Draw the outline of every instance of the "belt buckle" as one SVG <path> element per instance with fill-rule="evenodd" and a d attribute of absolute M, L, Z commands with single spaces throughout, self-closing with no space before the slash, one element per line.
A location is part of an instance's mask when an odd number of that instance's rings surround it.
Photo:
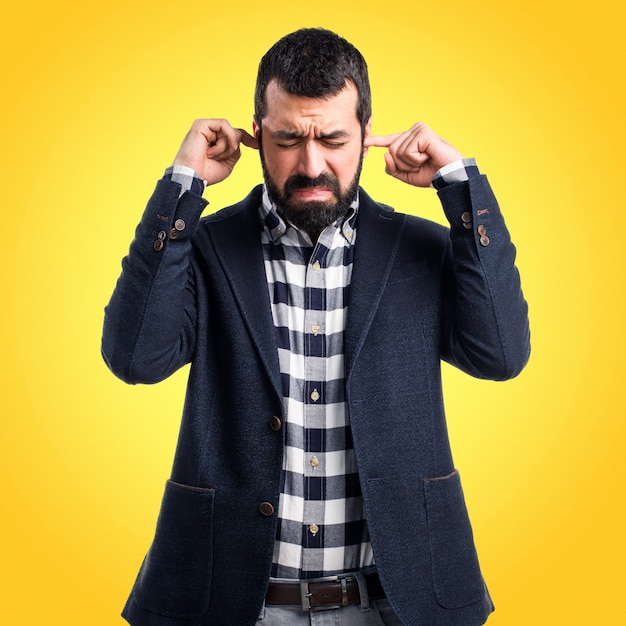
<path fill-rule="evenodd" d="M 302 610 L 309 611 L 325 610 L 341 608 L 343 606 L 348 606 L 348 599 L 347 582 L 356 580 L 355 576 L 351 574 L 338 575 L 308 579 L 304 579 L 299 582 L 300 586 L 301 606 Z M 323 583 L 325 582 L 340 582 L 341 586 L 342 599 L 341 604 L 331 605 L 311 606 L 310 599 L 312 595 L 308 586 L 317 583 Z"/>

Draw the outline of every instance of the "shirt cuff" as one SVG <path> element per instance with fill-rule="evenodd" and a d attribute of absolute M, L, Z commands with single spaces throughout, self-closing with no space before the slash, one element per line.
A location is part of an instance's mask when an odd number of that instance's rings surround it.
<path fill-rule="evenodd" d="M 201 197 L 204 192 L 206 187 L 206 182 L 191 168 L 181 165 L 173 165 L 165 169 L 164 178 L 180 184 L 181 187 L 180 196 L 187 191 L 189 191 Z"/>
<path fill-rule="evenodd" d="M 454 183 L 467 181 L 470 177 L 479 176 L 480 172 L 477 166 L 474 158 L 465 158 L 453 162 L 445 166 L 436 172 L 432 181 L 431 186 L 438 190 Z"/>

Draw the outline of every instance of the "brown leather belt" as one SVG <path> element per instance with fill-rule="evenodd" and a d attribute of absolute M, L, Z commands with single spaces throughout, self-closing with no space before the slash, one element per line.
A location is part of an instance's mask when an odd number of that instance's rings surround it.
<path fill-rule="evenodd" d="M 290 582 L 270 581 L 266 595 L 266 605 L 301 606 L 304 611 L 317 608 L 329 608 L 347 606 L 351 604 L 359 604 L 361 600 L 358 582 L 354 574 L 346 574 L 344 575 Z M 369 598 L 373 600 L 385 598 L 385 594 L 377 574 L 374 572 L 363 575 L 366 585 Z"/>

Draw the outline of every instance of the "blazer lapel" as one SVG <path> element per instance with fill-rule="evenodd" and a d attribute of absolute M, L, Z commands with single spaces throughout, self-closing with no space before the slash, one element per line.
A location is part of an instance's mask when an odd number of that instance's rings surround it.
<path fill-rule="evenodd" d="M 353 270 L 349 296 L 348 315 L 345 337 L 345 358 L 346 380 L 350 378 L 351 371 L 377 310 L 394 261 L 406 219 L 405 215 L 394 212 L 376 203 L 361 189 Z"/>
<path fill-rule="evenodd" d="M 248 327 L 250 335 L 278 397 L 282 397 L 282 388 L 275 335 L 261 245 L 261 228 L 257 211 L 262 198 L 256 187 L 245 200 L 223 213 L 223 218 L 211 224 L 210 235 L 217 254 L 224 268 L 224 272 L 230 284 L 241 315 Z"/>

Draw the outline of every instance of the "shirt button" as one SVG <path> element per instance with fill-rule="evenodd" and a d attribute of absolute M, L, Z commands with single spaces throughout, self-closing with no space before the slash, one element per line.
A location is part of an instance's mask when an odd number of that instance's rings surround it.
<path fill-rule="evenodd" d="M 321 267 L 319 261 L 315 261 L 312 266 L 315 271 L 319 271 Z"/>
<path fill-rule="evenodd" d="M 273 416 L 270 420 L 269 423 L 271 429 L 275 431 L 279 431 L 282 427 L 282 423 L 281 419 L 277 416 Z"/>
<path fill-rule="evenodd" d="M 321 329 L 321 326 L 317 323 L 314 323 L 311 328 L 312 332 L 316 337 Z"/>
<path fill-rule="evenodd" d="M 319 531 L 319 527 L 315 524 L 313 524 L 309 526 L 309 531 L 314 537 Z"/>
<path fill-rule="evenodd" d="M 314 456 L 310 459 L 310 465 L 314 468 L 318 467 L 320 463 L 320 461 L 318 457 Z"/>
<path fill-rule="evenodd" d="M 259 506 L 259 510 L 262 515 L 268 517 L 273 515 L 275 511 L 274 507 L 271 503 L 267 502 L 262 502 Z"/>
<path fill-rule="evenodd" d="M 316 402 L 320 399 L 321 396 L 317 389 L 314 389 L 310 396 L 313 401 Z"/>

